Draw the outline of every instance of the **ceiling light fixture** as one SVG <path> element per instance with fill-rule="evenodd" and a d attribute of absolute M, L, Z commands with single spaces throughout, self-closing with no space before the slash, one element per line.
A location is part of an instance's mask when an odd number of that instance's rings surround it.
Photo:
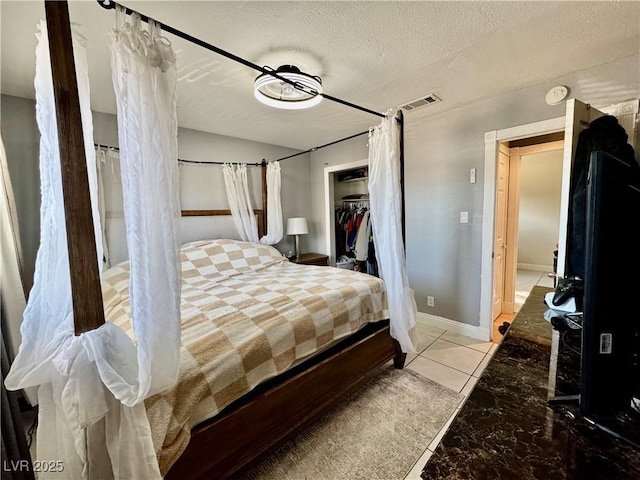
<path fill-rule="evenodd" d="M 267 73 L 262 74 L 255 79 L 254 86 L 254 95 L 258 101 L 269 106 L 282 109 L 303 109 L 312 107 L 319 104 L 322 100 L 322 82 L 319 76 L 312 76 L 303 72 L 297 67 L 293 65 L 282 65 L 274 71 L 279 76 L 294 83 L 294 85 L 273 76 Z"/>

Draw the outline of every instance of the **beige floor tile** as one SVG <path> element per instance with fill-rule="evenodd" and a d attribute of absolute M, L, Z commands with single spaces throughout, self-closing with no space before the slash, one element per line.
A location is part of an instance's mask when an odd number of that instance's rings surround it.
<path fill-rule="evenodd" d="M 422 352 L 421 356 L 458 370 L 470 375 L 474 372 L 486 354 L 476 350 L 458 345 L 441 339 L 438 339 Z"/>
<path fill-rule="evenodd" d="M 447 331 L 443 329 L 417 320 L 416 324 L 417 332 L 436 337 L 439 337 Z"/>
<path fill-rule="evenodd" d="M 485 342 L 475 338 L 450 332 L 445 332 L 440 338 L 441 340 L 445 340 L 453 343 L 471 348 L 479 351 L 483 353 L 487 353 L 493 344 L 492 342 Z"/>
<path fill-rule="evenodd" d="M 417 335 L 417 342 L 416 349 L 419 354 L 421 352 L 438 339 L 438 337 L 431 335 L 418 331 L 416 337 Z"/>
<path fill-rule="evenodd" d="M 460 392 L 466 383 L 470 376 L 460 371 L 455 369 L 431 360 L 422 356 L 418 356 L 405 368 L 407 368 L 448 388 L 457 392 Z"/>
<path fill-rule="evenodd" d="M 535 271 L 533 270 L 518 269 L 517 273 L 516 282 L 516 290 L 529 292 L 540 280 L 543 275 L 546 276 L 546 272 Z"/>

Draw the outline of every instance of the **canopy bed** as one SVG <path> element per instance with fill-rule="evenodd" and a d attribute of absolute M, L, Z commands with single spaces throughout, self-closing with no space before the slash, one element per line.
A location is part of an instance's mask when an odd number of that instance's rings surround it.
<path fill-rule="evenodd" d="M 52 293 L 43 289 L 26 309 L 22 345 L 44 345 L 41 351 L 20 350 L 6 384 L 13 389 L 39 384 L 40 410 L 48 422 L 37 445 L 50 455 L 68 455 L 67 470 L 58 474 L 88 478 L 110 464 L 115 478 L 231 478 L 354 390 L 391 359 L 401 369 L 407 352 L 413 352 L 411 334 L 416 310 L 404 270 L 404 216 L 402 187 L 402 115 L 381 114 L 324 94 L 325 98 L 384 117 L 381 125 L 367 133 L 377 153 L 370 154 L 371 182 L 379 182 L 370 207 L 381 213 L 374 221 L 379 250 L 393 254 L 380 259 L 381 279 L 356 272 L 324 267 L 291 264 L 271 246 L 230 240 L 202 241 L 180 245 L 174 219 L 181 215 L 175 193 L 177 125 L 171 111 L 176 98 L 170 94 L 152 106 L 170 119 L 161 135 L 149 135 L 165 149 L 154 151 L 153 162 L 123 166 L 124 193 L 129 259 L 100 274 L 101 244 L 91 162 L 91 151 L 84 143 L 93 132 L 80 112 L 86 107 L 86 73 L 69 52 L 78 48 L 70 26 L 66 2 L 46 2 L 46 33 L 51 59 L 52 99 L 37 98 L 39 120 L 49 113 L 57 122 L 50 121 L 41 146 L 58 161 L 41 171 L 43 178 L 42 236 L 38 259 L 41 267 L 35 283 L 49 287 L 70 301 L 51 313 L 40 299 Z M 144 140 L 132 136 L 131 97 L 117 104 L 121 157 L 146 157 Z M 158 67 L 154 87 L 172 82 L 161 74 L 170 73 L 170 48 L 160 36 L 161 51 L 153 60 Z M 149 22 L 151 40 L 160 28 L 154 21 L 119 6 L 117 23 L 131 12 Z M 125 80 L 132 66 L 114 72 L 114 86 L 134 90 Z M 178 31 L 185 38 L 221 54 L 216 48 Z M 70 286 L 56 280 L 53 272 L 69 276 Z M 54 192 L 56 180 L 62 183 L 61 195 Z M 278 73 L 258 67 L 263 73 L 278 77 Z M 111 63 L 132 61 L 114 56 Z M 267 206 L 263 175 L 263 210 Z M 267 214 L 263 211 L 261 224 L 264 232 Z M 381 175 L 391 175 L 391 183 L 382 181 Z M 224 356 L 236 361 L 223 366 Z M 144 176 L 159 180 L 144 184 Z M 51 203 L 43 204 L 51 188 Z M 182 215 L 202 214 L 183 210 Z M 218 344 L 206 341 L 218 336 Z M 64 208 L 54 209 L 64 199 Z"/>

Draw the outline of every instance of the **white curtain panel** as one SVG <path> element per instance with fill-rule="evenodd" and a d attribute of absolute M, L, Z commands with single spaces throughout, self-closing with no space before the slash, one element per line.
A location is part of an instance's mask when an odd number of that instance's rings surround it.
<path fill-rule="evenodd" d="M 227 196 L 233 220 L 239 235 L 243 241 L 259 242 L 256 217 L 253 210 L 249 193 L 247 175 L 247 170 L 246 165 L 242 164 L 234 165 L 226 162 L 223 166 L 223 171 Z"/>
<path fill-rule="evenodd" d="M 388 296 L 391 336 L 398 341 L 403 352 L 408 353 L 415 353 L 415 320 L 417 309 L 413 295 L 408 282 L 405 253 L 403 244 L 401 219 L 403 206 L 400 182 L 399 149 L 399 131 L 395 117 L 388 112 L 378 127 L 371 128 L 369 134 L 369 173 L 368 186 L 370 202 L 370 220 L 372 225 L 376 255 L 380 277 L 384 280 Z"/>
<path fill-rule="evenodd" d="M 96 166 L 97 170 L 98 192 L 100 222 L 102 226 L 101 239 L 103 247 L 103 268 L 110 268 L 110 258 L 107 239 L 107 228 L 106 211 L 104 185 L 104 171 L 106 167 L 107 159 L 107 151 L 104 150 L 98 147 L 96 150 Z"/>
<path fill-rule="evenodd" d="M 268 162 L 267 167 L 266 179 L 267 181 L 267 233 L 259 240 L 263 244 L 272 245 L 276 244 L 282 240 L 284 231 L 281 201 L 281 170 L 279 162 Z"/>
<path fill-rule="evenodd" d="M 143 29 L 139 17 L 134 14 L 129 19 L 119 7 L 116 13 L 116 28 L 112 33 L 111 42 L 113 83 L 116 96 L 124 213 L 131 273 L 130 286 L 131 307 L 138 352 L 138 374 L 124 382 L 113 372 L 101 372 L 114 396 L 127 405 L 133 405 L 175 383 L 178 370 L 180 341 L 180 292 L 181 286 L 179 221 L 180 223 L 179 178 L 177 155 L 177 129 L 176 56 L 168 40 L 160 35 L 160 27 L 151 21 L 147 32 Z M 104 355 L 114 354 L 104 349 Z"/>
<path fill-rule="evenodd" d="M 234 165 L 227 163 L 223 165 L 223 171 L 227 196 L 234 224 L 242 240 L 257 243 L 272 245 L 281 241 L 283 236 L 283 226 L 281 202 L 281 172 L 279 162 L 269 162 L 267 166 L 267 234 L 260 238 L 258 237 L 257 220 L 253 210 L 249 192 L 246 165 L 242 164 Z"/>
<path fill-rule="evenodd" d="M 63 463 L 63 471 L 39 472 L 39 478 L 97 478 L 92 465 L 110 458 L 113 478 L 161 478 L 143 399 L 174 384 L 177 377 L 180 342 L 180 285 L 177 186 L 177 136 L 175 80 L 175 55 L 167 41 L 159 36 L 155 26 L 143 32 L 136 17 L 126 26 L 124 12 L 118 9 L 117 24 L 111 39 L 114 86 L 116 91 L 123 177 L 125 214 L 131 264 L 130 294 L 136 344 L 118 327 L 108 322 L 94 330 L 75 337 L 69 278 L 69 269 L 60 172 L 60 164 L 46 26 L 42 21 L 36 55 L 36 113 L 41 134 L 40 157 L 42 201 L 41 208 L 41 242 L 36 261 L 35 277 L 21 330 L 23 342 L 5 383 L 10 390 L 38 385 L 39 417 L 37 456 L 38 460 L 54 459 Z M 102 265 L 102 237 L 99 221 L 95 156 L 89 99 L 89 88 L 84 40 L 74 34 L 74 49 L 98 258 L 97 265 Z M 86 447 L 94 441 L 96 430 L 101 433 L 94 448 Z"/>

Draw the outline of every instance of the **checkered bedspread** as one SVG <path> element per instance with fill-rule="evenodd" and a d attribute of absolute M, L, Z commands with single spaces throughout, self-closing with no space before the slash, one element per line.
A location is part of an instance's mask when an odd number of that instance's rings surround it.
<path fill-rule="evenodd" d="M 360 329 L 364 324 L 388 318 L 387 300 L 383 282 L 379 278 L 343 269 L 292 264 L 273 247 L 225 239 L 187 243 L 182 248 L 182 341 L 179 380 L 172 389 L 148 398 L 145 403 L 163 476 L 187 446 L 191 428 L 203 420 L 212 417 L 232 402 L 262 382 L 285 371 L 295 363 Z M 110 268 L 102 277 L 106 319 L 122 327 L 133 339 L 128 296 L 129 264 L 125 262 Z"/>

